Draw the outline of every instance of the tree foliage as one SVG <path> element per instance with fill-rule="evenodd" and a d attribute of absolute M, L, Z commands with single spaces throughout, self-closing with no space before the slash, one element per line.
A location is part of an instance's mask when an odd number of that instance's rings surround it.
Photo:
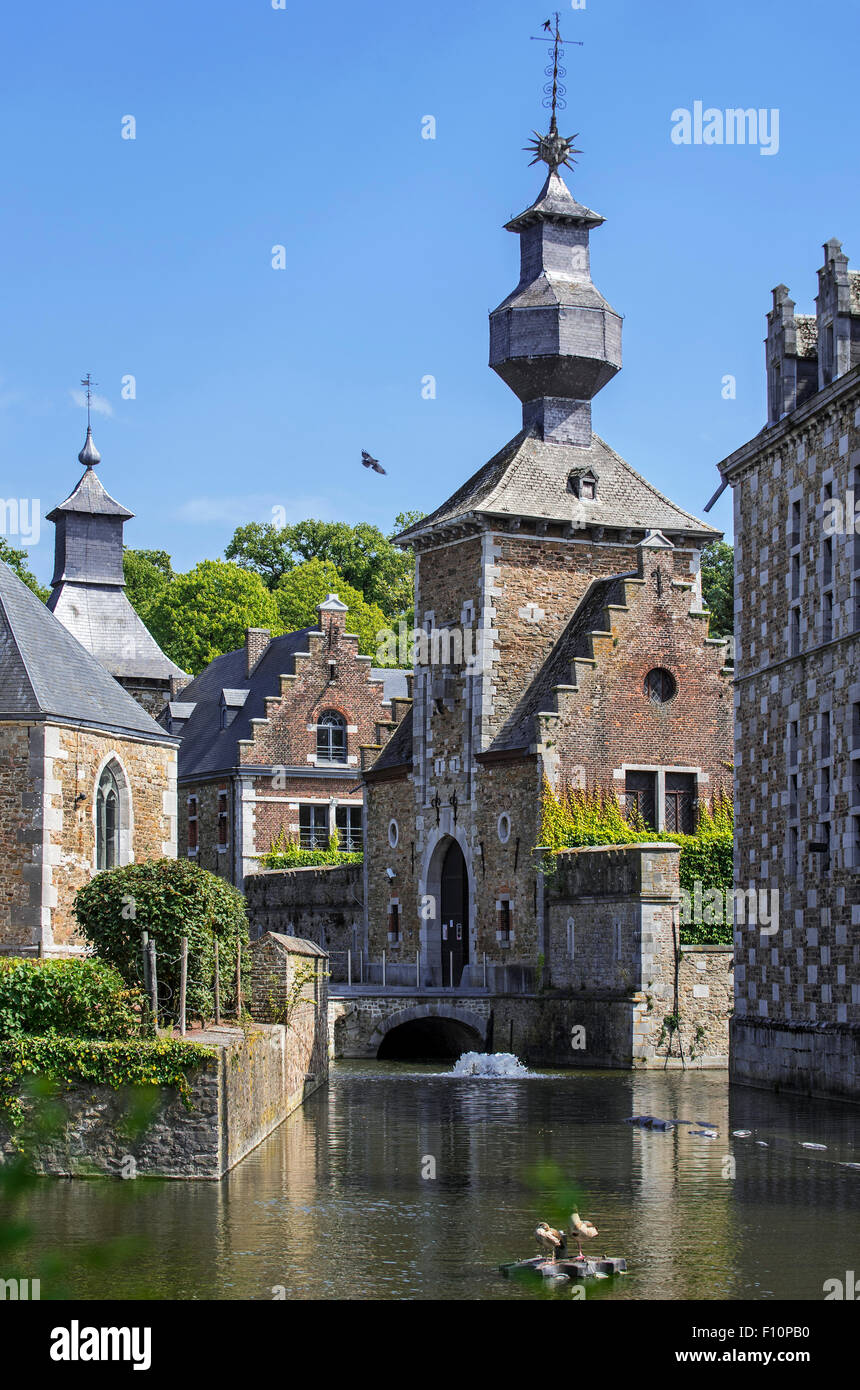
<path fill-rule="evenodd" d="M 204 560 L 186 574 L 176 575 L 152 602 L 145 620 L 153 636 L 168 656 L 186 671 L 197 675 L 214 657 L 243 646 L 247 627 L 264 627 L 277 635 L 285 630 L 279 615 L 278 603 L 257 574 L 223 561 Z"/>
<path fill-rule="evenodd" d="M 335 593 L 348 607 L 346 630 L 359 636 L 359 653 L 376 657 L 380 633 L 388 628 L 389 624 L 385 614 L 376 604 L 368 603 L 360 592 L 351 586 L 331 561 L 312 559 L 295 567 L 281 579 L 273 594 L 278 606 L 281 631 L 295 631 L 318 623 L 317 609 L 330 593 Z"/>
<path fill-rule="evenodd" d="M 148 626 L 148 616 L 155 603 L 175 577 L 170 556 L 163 550 L 137 550 L 125 548 L 123 554 L 123 566 L 127 597 L 144 622 Z"/>
<path fill-rule="evenodd" d="M 0 560 L 6 563 L 13 571 L 42 601 L 46 603 L 50 591 L 39 583 L 30 570 L 27 562 L 29 558 L 26 551 L 18 549 L 11 545 L 5 537 L 0 536 Z"/>
<path fill-rule="evenodd" d="M 156 946 L 159 1017 L 178 1017 L 180 973 L 180 947 L 182 936 L 188 937 L 187 1013 L 209 1019 L 214 1009 L 214 941 L 218 938 L 222 1000 L 226 1000 L 235 980 L 237 950 L 248 942 L 248 925 L 244 898 L 232 884 L 187 860 L 164 859 L 137 863 L 100 873 L 76 893 L 74 911 L 83 933 L 102 959 L 113 964 L 130 987 L 144 988 L 141 932 L 145 929 Z"/>
<path fill-rule="evenodd" d="M 711 612 L 709 635 L 713 637 L 727 636 L 734 632 L 734 554 L 732 546 L 723 541 L 714 541 L 703 547 L 701 554 L 701 573 L 703 598 L 706 606 Z"/>
<path fill-rule="evenodd" d="M 379 528 L 368 523 L 326 522 L 312 519 L 279 528 L 272 523 L 251 523 L 238 527 L 225 551 L 226 558 L 259 575 L 271 590 L 277 590 L 286 576 L 304 563 L 316 560 L 334 565 L 347 583 L 362 595 L 368 604 L 377 605 L 390 621 L 404 614 L 411 607 L 413 586 L 413 556 L 399 550 Z"/>

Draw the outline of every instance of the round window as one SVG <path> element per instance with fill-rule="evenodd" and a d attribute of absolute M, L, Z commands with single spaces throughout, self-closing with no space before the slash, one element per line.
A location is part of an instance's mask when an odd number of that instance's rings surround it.
<path fill-rule="evenodd" d="M 653 668 L 646 676 L 644 686 L 645 692 L 652 703 L 663 704 L 673 699 L 677 691 L 677 684 L 672 674 L 664 668 Z"/>
<path fill-rule="evenodd" d="M 498 818 L 497 827 L 497 831 L 500 842 L 504 845 L 509 840 L 511 829 L 511 820 L 508 813 L 502 813 Z"/>
<path fill-rule="evenodd" d="M 389 822 L 388 833 L 388 837 L 389 843 L 392 848 L 396 848 L 399 838 L 399 829 L 397 820 L 393 819 Z"/>

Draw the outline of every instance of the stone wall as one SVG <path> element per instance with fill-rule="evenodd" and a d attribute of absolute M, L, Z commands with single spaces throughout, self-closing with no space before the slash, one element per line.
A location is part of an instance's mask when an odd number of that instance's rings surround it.
<path fill-rule="evenodd" d="M 331 978 L 338 980 L 347 979 L 346 951 L 351 949 L 355 963 L 363 943 L 363 867 L 360 863 L 284 870 L 268 870 L 248 875 L 245 880 L 245 894 L 252 939 L 273 932 L 314 942 L 327 951 L 331 958 Z"/>
<path fill-rule="evenodd" d="M 68 1177 L 101 1175 L 207 1179 L 219 1179 L 255 1147 L 311 1092 L 327 1078 L 324 1065 L 305 1090 L 294 1079 L 298 1054 L 286 1027 L 260 1025 L 246 1029 L 225 1027 L 194 1034 L 194 1040 L 216 1048 L 216 1057 L 205 1060 L 191 1078 L 191 1109 L 187 1110 L 177 1092 L 162 1087 L 152 1118 L 141 1136 L 132 1140 L 122 1132 L 132 1098 L 109 1087 L 76 1082 L 62 1091 L 59 1101 L 65 1113 L 61 1134 L 41 1144 L 34 1159 L 37 1172 Z M 0 1126 L 0 1152 L 12 1152 L 8 1131 Z"/>
<path fill-rule="evenodd" d="M 860 496 L 860 373 L 855 369 L 826 386 L 727 460 L 734 492 L 737 656 L 735 728 L 735 885 L 768 896 L 777 930 L 764 933 L 754 919 L 737 922 L 732 1074 L 737 1081 L 860 1100 L 851 1031 L 860 1025 L 857 929 L 860 919 L 860 542 L 854 527 L 854 499 Z M 838 1057 L 849 1067 L 843 1076 L 833 1067 Z"/>
<path fill-rule="evenodd" d="M 284 1024 L 287 1030 L 286 1074 L 285 1083 L 288 1107 L 293 1109 L 303 1097 L 328 1078 L 328 959 L 325 951 L 312 942 L 269 931 L 252 944 L 252 1014 L 256 1020 Z"/>
<path fill-rule="evenodd" d="M 731 1075 L 734 1082 L 778 1092 L 785 1091 L 810 1096 L 856 1102 L 860 1096 L 860 1026 L 834 1025 L 823 1029 L 811 1024 L 787 1024 L 772 1020 L 733 1017 L 731 1025 Z"/>
<path fill-rule="evenodd" d="M 48 954 L 79 948 L 73 906 L 75 894 L 96 872 L 95 800 L 99 776 L 109 762 L 114 769 L 120 789 L 120 859 L 122 863 L 176 855 L 176 748 L 171 745 L 48 723 L 0 726 L 0 936 L 0 952 L 15 954 L 39 949 Z"/>
<path fill-rule="evenodd" d="M 549 1055 L 561 1058 L 569 1050 L 569 1064 L 600 1066 L 726 1066 L 728 1054 L 728 1021 L 731 1008 L 731 948 L 679 945 L 679 847 L 662 843 L 575 849 L 556 856 L 555 872 L 546 880 L 547 978 L 554 992 L 566 995 L 566 1000 L 544 1000 L 541 1011 L 550 1010 L 545 1043 L 531 1013 L 531 1050 L 545 1046 Z M 499 1016 L 499 1026 L 518 1022 L 516 1003 Z M 567 1029 L 567 1041 L 560 1043 L 559 1029 Z M 572 1028 L 582 1027 L 576 1046 Z"/>

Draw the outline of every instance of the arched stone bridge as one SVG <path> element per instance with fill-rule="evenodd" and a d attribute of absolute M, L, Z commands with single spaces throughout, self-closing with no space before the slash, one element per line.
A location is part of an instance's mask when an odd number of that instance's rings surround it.
<path fill-rule="evenodd" d="M 484 1051 L 493 1000 L 490 996 L 458 992 L 430 995 L 426 992 L 390 992 L 360 988 L 340 993 L 336 986 L 329 999 L 329 1049 L 331 1057 L 360 1058 L 459 1056 L 463 1051 Z"/>

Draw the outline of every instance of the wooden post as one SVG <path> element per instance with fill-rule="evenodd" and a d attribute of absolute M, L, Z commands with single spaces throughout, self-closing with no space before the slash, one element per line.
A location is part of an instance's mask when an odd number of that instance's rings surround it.
<path fill-rule="evenodd" d="M 218 940 L 216 936 L 214 943 L 214 993 L 215 1015 L 215 1024 L 220 1026 L 220 987 L 219 964 L 219 949 Z"/>
<path fill-rule="evenodd" d="M 236 983 L 237 999 L 237 1021 L 241 1020 L 242 1007 L 241 996 L 241 943 L 237 943 Z"/>
<path fill-rule="evenodd" d="M 141 929 L 141 943 L 143 970 L 143 984 L 145 993 L 149 998 L 150 990 L 148 943 L 149 939 L 147 930 Z"/>
<path fill-rule="evenodd" d="M 155 942 L 150 939 L 148 943 L 150 983 L 150 1002 L 155 1029 L 158 1030 L 158 1003 L 157 980 L 157 960 Z"/>
<path fill-rule="evenodd" d="M 181 940 L 180 975 L 179 1027 L 181 1036 L 186 1036 L 186 1005 L 188 950 L 188 938 L 184 936 Z"/>

